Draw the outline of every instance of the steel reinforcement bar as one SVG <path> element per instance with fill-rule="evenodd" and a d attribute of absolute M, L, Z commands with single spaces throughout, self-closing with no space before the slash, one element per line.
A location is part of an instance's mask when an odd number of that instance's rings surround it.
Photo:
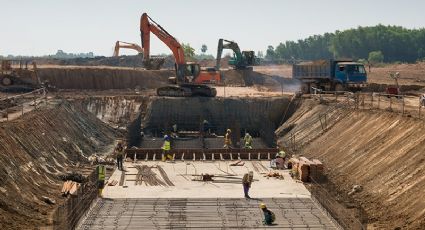
<path fill-rule="evenodd" d="M 175 160 L 242 160 L 271 160 L 279 150 L 272 148 L 265 148 L 263 149 L 178 149 L 170 150 L 169 154 L 171 154 Z M 163 150 L 159 149 L 133 148 L 126 150 L 127 157 L 130 157 L 134 159 L 151 160 L 161 160 Z"/>

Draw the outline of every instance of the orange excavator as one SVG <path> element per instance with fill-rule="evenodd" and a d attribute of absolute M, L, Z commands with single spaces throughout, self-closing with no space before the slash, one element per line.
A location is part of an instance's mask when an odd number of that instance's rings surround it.
<path fill-rule="evenodd" d="M 216 96 L 216 89 L 210 87 L 204 84 L 207 83 L 217 83 L 221 81 L 221 76 L 219 70 L 201 70 L 199 63 L 192 63 L 186 62 L 183 48 L 176 38 L 174 37 L 145 13 L 143 13 L 140 20 L 141 41 L 143 50 L 144 64 L 146 66 L 151 66 L 153 61 L 150 55 L 150 35 L 151 33 L 160 39 L 163 43 L 169 47 L 172 52 L 175 59 L 175 64 L 176 76 L 168 79 L 173 85 L 162 87 L 157 89 L 157 95 L 160 96 L 186 97 L 193 96 L 201 96 L 212 97 Z"/>

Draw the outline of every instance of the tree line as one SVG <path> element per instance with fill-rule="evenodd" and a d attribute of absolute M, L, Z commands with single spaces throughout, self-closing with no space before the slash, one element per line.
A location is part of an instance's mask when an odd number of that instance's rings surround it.
<path fill-rule="evenodd" d="M 309 60 L 339 58 L 348 58 L 356 60 L 362 59 L 368 60 L 372 52 L 372 58 L 379 52 L 382 56 L 384 62 L 413 62 L 425 59 L 425 29 L 409 29 L 398 26 L 390 26 L 379 25 L 371 27 L 361 27 L 340 31 L 335 31 L 335 33 L 326 33 L 322 35 L 314 35 L 302 40 L 294 41 L 288 41 L 281 43 L 276 47 L 268 46 L 265 57 L 268 60 L 272 62 L 289 62 L 292 60 Z"/>

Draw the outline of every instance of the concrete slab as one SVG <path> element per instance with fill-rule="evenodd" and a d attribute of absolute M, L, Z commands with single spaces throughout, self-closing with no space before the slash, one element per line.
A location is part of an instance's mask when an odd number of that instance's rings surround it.
<path fill-rule="evenodd" d="M 190 199 L 180 198 L 170 199 L 162 198 L 152 199 L 105 199 L 99 200 L 95 206 L 77 229 L 271 229 L 337 229 L 330 219 L 322 213 L 311 199 L 307 198 L 269 198 L 258 200 L 254 200 L 226 198 L 215 199 L 211 198 L 202 199 L 194 198 Z M 263 201 L 271 211 L 275 213 L 276 220 L 273 226 L 264 226 L 262 223 L 263 215 L 259 205 Z"/>
<path fill-rule="evenodd" d="M 245 161 L 245 166 L 229 166 L 230 161 L 177 161 L 174 163 L 155 161 L 141 161 L 135 164 L 127 162 L 125 163 L 126 173 L 124 186 L 107 186 L 104 191 L 104 198 L 243 198 L 244 196 L 241 181 L 244 174 L 253 171 L 255 180 L 252 185 L 250 192 L 251 197 L 271 198 L 304 197 L 310 197 L 310 194 L 303 184 L 295 181 L 289 176 L 289 170 L 280 170 L 279 172 L 284 176 L 283 180 L 275 178 L 267 178 L 263 176 L 269 172 L 268 161 Z M 171 181 L 176 186 L 147 186 L 145 182 L 141 185 L 135 185 L 135 181 L 137 172 L 136 165 L 159 166 L 163 168 Z M 203 181 L 193 181 L 195 175 L 199 175 L 204 174 L 227 176 L 232 175 L 232 181 L 228 181 L 229 178 L 219 177 L 213 178 L 220 181 L 205 182 Z M 116 170 L 110 178 L 120 181 L 121 176 L 121 171 Z M 158 169 L 154 168 L 151 170 L 157 174 L 158 178 L 164 181 Z"/>
<path fill-rule="evenodd" d="M 295 181 L 290 176 L 288 170 L 279 170 L 285 179 L 267 178 L 263 175 L 269 172 L 268 161 L 246 161 L 244 166 L 228 166 L 233 162 L 217 160 L 215 161 L 178 161 L 171 163 L 156 161 L 140 161 L 135 163 L 125 162 L 126 174 L 123 186 L 107 186 L 104 191 L 104 198 L 97 200 L 93 207 L 81 221 L 77 229 L 204 229 L 338 229 L 337 225 L 322 210 L 311 198 L 310 194 L 303 184 Z M 165 181 L 157 166 L 162 168 L 174 186 L 159 186 L 135 185 L 137 170 L 137 165 L 153 166 L 152 170 L 159 180 Z M 252 199 L 245 199 L 241 182 L 242 175 L 250 171 L 254 171 L 254 181 L 250 193 Z M 276 220 L 273 226 L 266 226 L 262 225 L 263 213 L 259 207 L 259 203 L 265 203 L 269 209 L 275 213 Z M 193 181 L 194 175 L 207 174 L 225 176 L 216 179 L 221 181 L 236 178 L 232 183 L 219 183 L 199 181 Z M 120 180 L 122 171 L 115 171 L 110 179 Z"/>

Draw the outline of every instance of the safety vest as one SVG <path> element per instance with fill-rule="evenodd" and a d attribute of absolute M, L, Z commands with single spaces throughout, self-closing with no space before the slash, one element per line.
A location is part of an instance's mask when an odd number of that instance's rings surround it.
<path fill-rule="evenodd" d="M 249 136 L 244 138 L 245 140 L 245 145 L 246 147 L 250 147 L 252 144 L 252 138 L 253 137 Z"/>
<path fill-rule="evenodd" d="M 104 181 L 105 179 L 105 173 L 106 169 L 104 165 L 99 165 L 97 166 L 98 180 L 100 181 Z"/>
<path fill-rule="evenodd" d="M 231 145 L 231 137 L 229 133 L 226 133 L 225 136 L 225 144 L 227 145 Z"/>
<path fill-rule="evenodd" d="M 170 141 L 166 141 L 168 140 L 164 141 L 164 143 L 162 149 L 166 151 L 169 151 L 171 149 L 171 145 Z"/>

